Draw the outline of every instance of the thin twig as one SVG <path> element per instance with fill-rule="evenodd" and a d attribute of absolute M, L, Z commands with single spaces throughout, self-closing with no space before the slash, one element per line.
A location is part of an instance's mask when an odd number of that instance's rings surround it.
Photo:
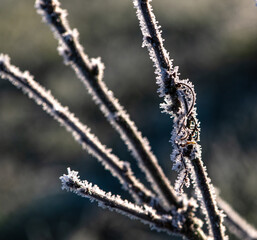
<path fill-rule="evenodd" d="M 131 151 L 133 156 L 137 159 L 139 166 L 145 174 L 152 187 L 164 205 L 170 207 L 174 205 L 180 208 L 182 203 L 180 201 L 167 178 L 158 163 L 156 158 L 152 152 L 148 142 L 137 129 L 135 125 L 113 94 L 106 86 L 102 80 L 103 74 L 103 65 L 100 61 L 100 59 L 89 59 L 79 42 L 78 37 L 78 32 L 71 29 L 66 18 L 67 12 L 60 8 L 60 3 L 56 0 L 37 0 L 35 5 L 39 12 L 50 26 L 55 36 L 59 43 L 58 51 L 64 57 L 65 63 L 71 66 L 74 70 L 79 78 L 86 87 L 101 110 L 107 119 L 120 135 L 123 140 Z"/>
<path fill-rule="evenodd" d="M 86 181 L 82 181 L 79 179 L 78 172 L 68 169 L 68 175 L 65 174 L 59 178 L 62 180 L 62 188 L 74 193 L 82 197 L 88 198 L 92 201 L 96 201 L 100 207 L 109 209 L 111 211 L 115 211 L 128 217 L 132 219 L 140 220 L 143 223 L 149 225 L 151 229 L 159 231 L 163 231 L 169 234 L 173 234 L 185 236 L 189 239 L 202 240 L 207 239 L 203 232 L 195 231 L 189 231 L 185 216 L 185 212 L 177 213 L 171 215 L 172 213 L 164 215 L 158 214 L 155 209 L 145 204 L 142 206 L 137 205 L 122 199 L 120 196 L 115 196 L 110 193 L 105 192 L 95 185 L 94 186 Z"/>
<path fill-rule="evenodd" d="M 193 183 L 198 185 L 201 192 L 197 194 L 199 200 L 204 207 L 203 212 L 207 211 L 206 216 L 208 216 L 207 221 L 210 222 L 211 228 L 210 230 L 212 231 L 214 239 L 225 239 L 227 238 L 224 233 L 225 233 L 225 228 L 223 224 L 223 213 L 219 210 L 217 205 L 216 202 L 214 190 L 213 186 L 210 183 L 210 177 L 209 179 L 206 172 L 206 168 L 203 165 L 202 161 L 198 158 L 192 158 L 191 162 L 194 169 L 191 174 L 195 174 L 194 178 L 195 178 L 196 183 Z M 201 199 L 199 199 L 199 194 L 201 197 Z"/>
<path fill-rule="evenodd" d="M 219 207 L 222 209 L 226 216 L 224 217 L 225 223 L 231 233 L 232 233 L 240 239 L 249 240 L 257 240 L 257 230 L 252 226 L 244 219 L 227 203 L 219 197 L 217 197 L 217 202 Z"/>
<path fill-rule="evenodd" d="M 63 106 L 51 95 L 50 91 L 48 91 L 33 79 L 33 77 L 27 72 L 22 72 L 16 67 L 10 64 L 10 58 L 6 55 L 0 54 L 0 77 L 8 80 L 15 86 L 20 89 L 38 104 L 50 115 L 64 127 L 65 127 L 67 131 L 71 132 L 75 140 L 86 150 L 103 164 L 105 168 L 111 172 L 113 176 L 117 177 L 124 188 L 130 192 L 137 202 L 152 204 L 158 204 L 155 195 L 149 190 L 137 179 L 135 177 L 128 162 L 122 161 L 116 156 L 99 141 L 97 137 L 93 135 L 88 127 L 84 125 L 75 117 L 73 113 L 69 112 L 68 108 Z"/>
<path fill-rule="evenodd" d="M 222 224 L 222 215 L 217 206 L 215 199 L 215 194 L 213 188 L 207 175 L 206 169 L 203 165 L 201 158 L 201 151 L 200 146 L 197 142 L 199 139 L 199 124 L 196 117 L 196 110 L 194 105 L 196 97 L 192 83 L 187 80 L 179 80 L 178 68 L 173 66 L 168 53 L 164 47 L 160 29 L 153 13 L 151 5 L 149 4 L 150 0 L 134 0 L 133 2 L 136 9 L 143 37 L 143 46 L 147 46 L 150 57 L 154 64 L 157 77 L 157 83 L 159 86 L 158 92 L 160 96 L 164 98 L 164 103 L 160 105 L 166 113 L 170 114 L 173 118 L 173 130 L 171 140 L 173 151 L 171 158 L 175 162 L 173 168 L 179 172 L 178 179 L 176 182 L 177 189 L 182 189 L 183 185 L 189 186 L 187 175 L 189 171 L 198 197 L 206 214 L 207 223 L 209 223 L 211 231 L 215 239 L 220 240 L 225 238 L 224 233 L 224 228 Z M 195 125 L 194 129 L 191 129 L 190 124 L 192 118 Z M 187 86 L 187 91 L 180 86 Z"/>

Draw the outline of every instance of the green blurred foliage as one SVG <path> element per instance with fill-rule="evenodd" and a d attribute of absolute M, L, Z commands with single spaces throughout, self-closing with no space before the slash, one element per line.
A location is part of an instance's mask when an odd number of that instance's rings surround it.
<path fill-rule="evenodd" d="M 214 184 L 220 191 L 221 196 L 253 224 L 257 225 L 256 211 L 257 207 L 256 173 L 257 169 L 257 139 L 255 131 L 257 127 L 257 9 L 253 1 L 230 0 L 226 1 L 194 0 L 179 1 L 171 0 L 153 1 L 153 8 L 162 27 L 166 47 L 174 61 L 175 65 L 179 65 L 182 78 L 190 77 L 196 88 L 198 112 L 201 123 L 201 142 L 203 149 L 203 159 Z M 71 136 L 29 99 L 23 95 L 6 81 L 0 80 L 0 239 L 45 239 L 68 239 L 72 240 L 89 239 L 171 239 L 164 234 L 158 234 L 136 222 L 132 222 L 124 217 L 99 209 L 87 201 L 67 193 L 61 193 L 59 178 L 69 166 L 75 170 L 79 170 L 82 177 L 97 184 L 103 189 L 127 196 L 116 181 L 93 159 L 76 144 Z M 131 0 L 116 1 L 112 0 L 78 0 L 74 1 L 62 0 L 62 6 L 68 9 L 70 25 L 79 29 L 81 42 L 90 58 L 100 56 L 105 64 L 105 81 L 126 108 L 139 128 L 150 141 L 154 152 L 173 183 L 176 173 L 171 171 L 169 136 L 172 129 L 170 117 L 161 114 L 158 105 L 161 101 L 156 94 L 155 76 L 146 49 L 141 48 L 142 39 Z M 114 152 L 123 159 L 133 161 L 119 137 L 107 123 L 88 95 L 72 71 L 62 63 L 62 59 L 56 52 L 57 43 L 49 29 L 37 14 L 32 0 L 0 0 L 0 52 L 9 54 L 13 64 L 19 66 L 21 70 L 28 70 L 65 105 L 90 127 L 102 142 L 113 148 Z M 134 164 L 132 164 L 139 176 L 143 177 Z"/>

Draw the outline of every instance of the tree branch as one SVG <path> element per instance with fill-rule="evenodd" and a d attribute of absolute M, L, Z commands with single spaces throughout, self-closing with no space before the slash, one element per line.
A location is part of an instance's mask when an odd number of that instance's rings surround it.
<path fill-rule="evenodd" d="M 122 200 L 119 196 L 115 196 L 110 193 L 105 192 L 95 185 L 94 186 L 86 181 L 82 181 L 79 179 L 78 172 L 72 171 L 68 168 L 68 174 L 60 177 L 62 184 L 62 188 L 66 190 L 74 193 L 82 197 L 88 198 L 92 201 L 96 201 L 100 207 L 109 209 L 110 211 L 114 211 L 126 216 L 134 220 L 139 220 L 143 223 L 149 225 L 152 230 L 163 231 L 169 234 L 174 234 L 189 237 L 188 239 L 195 239 L 203 240 L 207 238 L 202 232 L 192 231 L 188 231 L 186 222 L 187 218 L 186 219 L 183 210 L 181 213 L 177 212 L 172 215 L 169 214 L 165 215 L 161 215 L 156 212 L 153 208 L 147 205 L 139 206 L 127 201 L 128 200 Z"/>
<path fill-rule="evenodd" d="M 81 123 L 74 115 L 73 113 L 69 112 L 68 108 L 63 106 L 52 96 L 50 92 L 45 89 L 38 83 L 34 79 L 28 72 L 22 72 L 16 67 L 10 64 L 10 58 L 6 55 L 0 54 L 0 77 L 8 80 L 15 86 L 20 89 L 46 111 L 50 115 L 64 127 L 67 131 L 71 132 L 76 141 L 81 144 L 82 148 L 86 150 L 99 161 L 100 161 L 105 168 L 111 172 L 114 177 L 118 178 L 124 189 L 128 190 L 137 202 L 142 203 L 146 203 L 156 205 L 157 208 L 161 208 L 155 195 L 149 190 L 137 179 L 135 177 L 128 162 L 122 161 L 101 143 L 96 136 L 91 133 L 89 128 Z"/>
<path fill-rule="evenodd" d="M 106 169 L 110 171 L 112 175 L 118 178 L 125 189 L 128 190 L 138 203 L 143 205 L 147 203 L 147 209 L 155 209 L 150 211 L 146 211 L 147 216 L 142 215 L 140 219 L 144 220 L 148 225 L 152 225 L 159 228 L 163 231 L 170 233 L 176 233 L 177 230 L 171 231 L 175 225 L 179 227 L 179 234 L 185 236 L 189 239 L 202 240 L 206 240 L 207 238 L 200 228 L 201 228 L 201 222 L 196 218 L 194 214 L 196 206 L 195 207 L 194 201 L 184 199 L 184 207 L 179 209 L 173 208 L 170 212 L 162 208 L 154 194 L 145 187 L 140 181 L 136 179 L 132 171 L 128 162 L 122 161 L 120 160 L 95 137 L 86 126 L 79 122 L 77 118 L 64 107 L 51 95 L 50 91 L 45 90 L 40 84 L 33 80 L 33 77 L 27 72 L 22 72 L 16 67 L 10 64 L 9 56 L 0 54 L 0 77 L 9 81 L 15 86 L 20 89 L 39 105 L 50 115 L 71 133 L 77 142 L 81 144 L 82 148 L 85 149 L 102 163 Z M 156 219 L 152 219 L 151 213 L 153 210 L 157 217 Z M 173 218 L 172 222 L 169 222 L 171 214 Z M 130 213 L 130 209 L 124 211 Z M 150 218 L 152 222 L 147 222 Z M 180 224 L 183 219 L 183 225 Z"/>
<path fill-rule="evenodd" d="M 173 205 L 180 207 L 182 203 L 176 195 L 169 181 L 166 177 L 163 171 L 159 165 L 156 158 L 152 152 L 148 142 L 137 129 L 135 125 L 113 94 L 106 86 L 102 80 L 103 74 L 103 65 L 100 61 L 100 59 L 91 59 L 84 53 L 83 48 L 80 44 L 78 38 L 78 32 L 71 29 L 66 18 L 67 12 L 60 8 L 60 3 L 56 0 L 37 0 L 35 5 L 39 13 L 50 26 L 55 36 L 59 43 L 58 49 L 61 56 L 65 59 L 65 63 L 71 66 L 74 70 L 79 78 L 86 87 L 88 91 L 107 119 L 115 129 L 131 151 L 133 156 L 137 159 L 139 167 L 146 175 L 147 180 L 151 183 L 152 187 L 166 207 L 169 206 L 169 209 Z"/>
<path fill-rule="evenodd" d="M 173 169 L 179 172 L 175 187 L 180 193 L 184 185 L 189 186 L 189 180 L 188 175 L 190 174 L 198 197 L 210 226 L 211 232 L 216 240 L 220 240 L 225 238 L 224 233 L 225 229 L 222 224 L 223 219 L 215 201 L 215 195 L 214 190 L 207 175 L 206 169 L 203 165 L 201 158 L 201 151 L 200 146 L 197 142 L 199 141 L 199 134 L 200 130 L 198 121 L 196 117 L 195 101 L 196 97 L 192 83 L 187 80 L 179 80 L 178 68 L 173 66 L 168 53 L 164 47 L 160 29 L 153 13 L 151 5 L 149 4 L 150 0 L 133 0 L 134 5 L 137 10 L 137 16 L 139 20 L 141 30 L 143 37 L 143 48 L 145 45 L 148 49 L 150 57 L 153 62 L 157 76 L 157 83 L 159 86 L 158 92 L 160 96 L 164 98 L 164 103 L 161 104 L 162 111 L 169 114 L 173 117 L 173 129 L 171 139 L 173 150 L 171 158 L 174 163 Z"/>

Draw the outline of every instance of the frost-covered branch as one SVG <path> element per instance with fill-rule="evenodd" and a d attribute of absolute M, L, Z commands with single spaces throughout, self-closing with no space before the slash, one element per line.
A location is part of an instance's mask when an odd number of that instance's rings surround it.
<path fill-rule="evenodd" d="M 140 181 L 136 179 L 132 171 L 128 162 L 122 161 L 101 143 L 95 135 L 91 133 L 89 128 L 81 123 L 68 109 L 67 107 L 64 107 L 52 96 L 53 95 L 33 79 L 29 72 L 22 72 L 16 67 L 10 64 L 10 58 L 6 55 L 0 54 L 0 77 L 8 80 L 15 86 L 20 89 L 39 105 L 50 115 L 71 133 L 76 141 L 81 144 L 82 148 L 86 150 L 101 162 L 104 167 L 111 172 L 113 176 L 117 177 L 124 188 L 130 192 L 137 202 L 157 204 L 158 206 L 158 201 L 153 193 L 146 188 Z"/>
<path fill-rule="evenodd" d="M 163 39 L 161 35 L 160 26 L 158 26 L 150 4 L 150 0 L 133 0 L 134 5 L 137 10 L 137 17 L 138 17 L 143 37 L 143 48 L 145 45 L 148 49 L 150 57 L 154 63 L 155 71 L 157 75 L 157 84 L 159 85 L 158 94 L 165 99 L 161 106 L 163 112 L 168 113 L 173 119 L 173 129 L 171 139 L 173 150 L 171 156 L 172 161 L 174 162 L 173 169 L 179 172 L 175 187 L 180 193 L 183 189 L 183 185 L 189 186 L 189 175 L 190 175 L 197 193 L 198 199 L 202 204 L 202 209 L 206 215 L 206 219 L 209 225 L 214 238 L 219 240 L 225 238 L 222 214 L 219 210 L 216 203 L 214 189 L 210 182 L 205 168 L 201 159 L 201 148 L 198 143 L 200 130 L 198 121 L 196 117 L 196 112 L 195 103 L 196 97 L 193 85 L 187 80 L 179 80 L 178 68 L 173 66 L 168 53 L 163 45 Z"/>
<path fill-rule="evenodd" d="M 217 197 L 217 202 L 220 208 L 222 209 L 226 216 L 224 217 L 225 223 L 231 233 L 232 233 L 240 239 L 249 240 L 257 240 L 257 230 L 243 219 L 231 206 L 219 197 Z"/>
<path fill-rule="evenodd" d="M 160 199 L 167 206 L 176 205 L 174 206 L 180 207 L 181 203 L 175 193 L 168 179 L 167 179 L 158 163 L 156 158 L 152 152 L 148 142 L 137 129 L 134 123 L 115 97 L 102 80 L 104 67 L 99 58 L 97 59 L 90 59 L 84 52 L 83 48 L 80 44 L 78 38 L 78 31 L 75 29 L 71 29 L 67 20 L 67 12 L 60 8 L 60 4 L 58 0 L 37 0 L 35 5 L 38 11 L 43 17 L 45 21 L 49 24 L 55 36 L 59 43 L 58 49 L 60 54 L 64 59 L 66 64 L 71 66 L 74 70 L 79 78 L 85 86 L 107 119 L 119 134 L 128 147 L 131 151 L 133 156 L 137 159 L 139 166 L 146 175 L 147 179 L 151 183 L 154 190 Z"/>
<path fill-rule="evenodd" d="M 50 91 L 45 90 L 40 84 L 33 80 L 33 77 L 27 72 L 22 72 L 16 67 L 11 64 L 8 56 L 0 54 L 0 77 L 9 81 L 15 86 L 20 89 L 39 105 L 50 115 L 70 132 L 71 132 L 77 142 L 92 155 L 98 159 L 104 166 L 108 170 L 116 177 L 119 179 L 124 188 L 128 190 L 138 203 L 142 205 L 139 209 L 143 209 L 144 213 L 143 212 L 134 216 L 132 209 L 120 208 L 116 209 L 115 211 L 122 211 L 141 220 L 155 228 L 171 233 L 176 233 L 185 236 L 189 239 L 196 239 L 203 240 L 207 239 L 201 229 L 201 222 L 194 216 L 195 206 L 194 201 L 188 201 L 185 197 L 183 207 L 179 209 L 174 208 L 170 211 L 165 211 L 159 204 L 158 200 L 152 192 L 146 189 L 144 185 L 135 178 L 128 162 L 119 160 L 111 151 L 104 146 L 100 142 L 90 131 L 86 126 L 79 122 L 79 121 L 67 108 L 62 106 L 51 94 Z M 152 218 L 152 212 L 154 212 L 156 218 Z M 173 216 L 172 220 L 170 223 L 171 216 Z M 151 218 L 151 222 L 147 221 Z"/>
<path fill-rule="evenodd" d="M 173 169 L 179 173 L 175 185 L 178 195 L 182 193 L 184 186 L 189 187 L 190 183 L 189 176 L 190 176 L 210 229 L 210 236 L 206 236 L 202 230 L 202 222 L 194 216 L 197 206 L 194 199 L 188 199 L 184 193 L 181 198 L 177 195 L 158 163 L 156 158 L 152 152 L 148 142 L 137 129 L 134 123 L 115 97 L 102 80 L 104 67 L 100 59 L 90 59 L 84 52 L 83 48 L 80 44 L 77 29 L 71 29 L 67 20 L 67 11 L 60 8 L 59 0 L 36 0 L 36 8 L 50 26 L 59 44 L 58 50 L 67 65 L 71 66 L 107 119 L 119 134 L 137 160 L 139 167 L 143 170 L 155 193 L 144 186 L 135 176 L 128 162 L 122 161 L 103 145 L 87 126 L 82 124 L 67 108 L 62 106 L 47 90 L 34 80 L 28 72 L 22 72 L 16 67 L 11 64 L 8 56 L 0 53 L 0 77 L 8 80 L 32 99 L 67 130 L 71 133 L 77 142 L 94 157 L 99 160 L 104 167 L 111 172 L 114 177 L 118 178 L 124 189 L 129 191 L 137 204 L 105 192 L 98 187 L 79 179 L 78 172 L 68 170 L 68 174 L 60 177 L 64 189 L 98 202 L 99 206 L 141 221 L 157 231 L 164 231 L 169 234 L 178 234 L 188 239 L 199 240 L 213 239 L 218 240 L 226 239 L 223 223 L 223 213 L 218 208 L 218 204 L 227 216 L 224 221 L 228 226 L 230 231 L 240 238 L 250 240 L 257 240 L 257 231 L 244 220 L 227 204 L 219 198 L 217 204 L 213 186 L 201 159 L 201 146 L 199 145 L 200 129 L 195 106 L 196 96 L 193 84 L 188 80 L 179 79 L 178 67 L 174 67 L 168 53 L 164 47 L 161 32 L 149 3 L 152 0 L 133 0 L 143 36 L 143 46 L 147 47 L 151 58 L 154 63 L 159 95 L 164 98 L 161 108 L 173 118 L 173 129 L 170 142 L 173 148 L 171 156 L 173 163 Z"/>
<path fill-rule="evenodd" d="M 169 234 L 174 234 L 186 236 L 189 239 L 206 239 L 205 235 L 201 232 L 194 231 L 190 231 L 187 224 L 186 213 L 182 211 L 180 212 L 170 212 L 170 214 L 161 215 L 157 213 L 155 209 L 145 204 L 141 206 L 132 203 L 126 200 L 122 200 L 120 196 L 115 196 L 102 190 L 97 186 L 90 183 L 86 181 L 82 181 L 79 179 L 78 172 L 72 171 L 68 168 L 68 175 L 65 174 L 59 178 L 62 180 L 62 188 L 74 193 L 82 197 L 89 198 L 92 202 L 96 201 L 100 207 L 115 211 L 128 217 L 134 220 L 139 220 L 143 223 L 149 225 L 151 229 L 159 231 L 163 231 Z"/>

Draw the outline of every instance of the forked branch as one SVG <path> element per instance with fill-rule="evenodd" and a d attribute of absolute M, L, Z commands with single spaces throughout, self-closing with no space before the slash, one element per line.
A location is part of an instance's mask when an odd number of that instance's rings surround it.
<path fill-rule="evenodd" d="M 201 148 L 198 143 L 199 139 L 200 128 L 196 113 L 195 103 L 196 99 L 194 88 L 191 82 L 179 78 L 178 68 L 174 67 L 164 46 L 160 30 L 148 0 L 133 0 L 143 36 L 143 46 L 147 46 L 151 58 L 154 63 L 157 80 L 159 95 L 164 98 L 161 108 L 173 118 L 173 128 L 171 140 L 173 150 L 171 156 L 173 163 L 173 169 L 179 173 L 174 188 L 181 194 L 184 186 L 190 186 L 189 177 L 190 175 L 210 229 L 210 236 L 206 236 L 201 229 L 202 225 L 200 220 L 196 218 L 194 214 L 197 207 L 193 199 L 188 200 L 187 196 L 183 194 L 182 198 L 178 197 L 163 172 L 150 148 L 148 141 L 144 139 L 126 112 L 102 80 L 104 66 L 99 59 L 89 59 L 79 42 L 77 31 L 71 29 L 66 18 L 67 12 L 60 8 L 59 0 L 36 0 L 36 8 L 50 26 L 59 43 L 58 52 L 64 57 L 65 63 L 73 68 L 107 119 L 120 135 L 138 162 L 139 167 L 143 170 L 155 193 L 144 186 L 135 176 L 128 162 L 122 161 L 108 149 L 90 132 L 89 128 L 81 123 L 67 108 L 63 106 L 27 72 L 22 72 L 11 64 L 8 56 L 0 54 L 0 77 L 8 80 L 31 98 L 72 134 L 77 142 L 92 155 L 101 162 L 103 166 L 115 176 L 134 199 L 136 204 L 123 200 L 118 196 L 114 196 L 85 181 L 80 180 L 77 172 L 68 170 L 68 174 L 60 177 L 64 189 L 98 202 L 99 206 L 115 211 L 140 221 L 159 231 L 164 231 L 170 234 L 177 234 L 193 240 L 206 240 L 213 237 L 217 240 L 225 239 L 222 213 L 217 207 L 214 190 L 201 159 Z M 219 198 L 217 203 L 227 215 L 226 222 L 230 230 L 242 239 L 257 240 L 257 231 L 246 223 L 238 214 Z"/>
<path fill-rule="evenodd" d="M 200 228 L 201 226 L 200 221 L 194 216 L 195 206 L 194 201 L 187 201 L 185 200 L 184 207 L 180 209 L 174 208 L 170 211 L 166 211 L 158 202 L 158 198 L 139 181 L 135 177 L 128 162 L 122 161 L 103 145 L 100 142 L 97 137 L 94 136 L 87 127 L 80 122 L 67 108 L 62 106 L 51 94 L 51 93 L 43 88 L 40 84 L 33 80 L 33 77 L 27 72 L 22 72 L 16 67 L 10 64 L 9 56 L 0 54 L 0 77 L 8 80 L 15 86 L 20 89 L 44 109 L 50 115 L 70 132 L 71 132 L 77 142 L 81 144 L 82 148 L 86 150 L 103 164 L 105 168 L 111 172 L 113 176 L 118 178 L 123 186 L 134 198 L 137 203 L 142 206 L 129 209 L 126 205 L 117 207 L 117 203 L 110 201 L 106 205 L 115 209 L 119 212 L 126 213 L 133 217 L 144 221 L 155 228 L 161 229 L 169 233 L 181 234 L 189 239 L 204 240 L 207 238 L 206 237 Z M 95 199 L 101 200 L 101 197 L 96 194 Z M 93 192 L 94 188 L 87 191 L 88 193 Z M 152 212 L 155 214 L 156 218 L 152 218 Z M 134 210 L 140 211 L 135 214 Z M 170 218 L 173 221 L 169 222 Z M 134 205 L 127 204 L 130 206 Z"/>
<path fill-rule="evenodd" d="M 170 209 L 172 205 L 180 207 L 181 203 L 175 193 L 168 179 L 167 179 L 156 158 L 152 152 L 148 142 L 137 129 L 134 123 L 115 97 L 102 80 L 103 74 L 103 65 L 100 61 L 100 59 L 91 59 L 84 53 L 83 48 L 79 43 L 77 30 L 72 30 L 66 18 L 67 12 L 60 8 L 60 3 L 56 0 L 37 0 L 35 5 L 39 12 L 50 26 L 59 44 L 58 50 L 60 54 L 64 59 L 66 64 L 71 66 L 74 70 L 79 78 L 86 87 L 88 91 L 107 119 L 118 133 L 131 151 L 133 156 L 137 159 L 138 165 L 145 174 L 147 179 L 151 184 L 153 189 L 157 194 L 163 204 Z"/>

